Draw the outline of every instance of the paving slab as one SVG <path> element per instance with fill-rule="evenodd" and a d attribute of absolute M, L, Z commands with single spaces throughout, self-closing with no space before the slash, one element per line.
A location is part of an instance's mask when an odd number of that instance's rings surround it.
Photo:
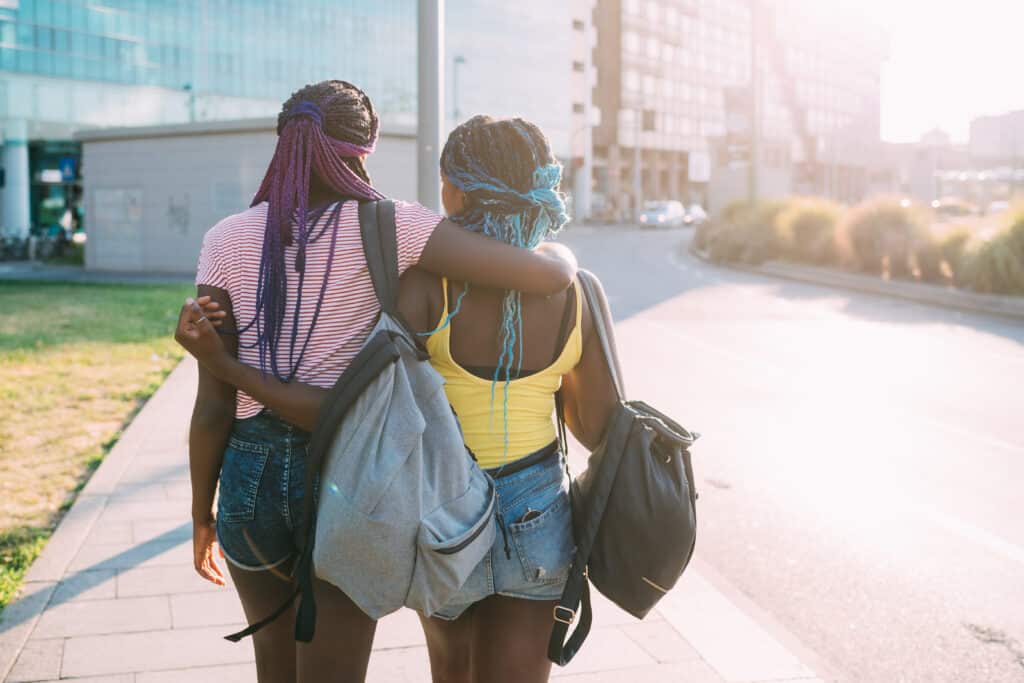
<path fill-rule="evenodd" d="M 251 642 L 231 643 L 223 639 L 224 628 L 213 627 L 197 629 L 153 630 L 149 632 L 78 637 L 66 639 L 61 673 L 62 677 L 88 676 L 159 671 L 195 667 L 250 663 L 254 661 Z"/>
<path fill-rule="evenodd" d="M 25 683 L 56 678 L 60 675 L 60 669 L 63 652 L 63 640 L 58 638 L 43 640 L 30 640 L 26 642 L 11 672 L 7 678 L 8 683 Z"/>
<path fill-rule="evenodd" d="M 63 638 L 77 636 L 151 631 L 171 628 L 171 612 L 167 596 L 66 602 L 49 608 L 41 617 L 33 633 L 33 637 L 44 638 Z"/>
<path fill-rule="evenodd" d="M 143 672 L 136 675 L 134 683 L 253 683 L 256 679 L 256 669 L 255 664 L 239 664 L 235 665 L 208 667 L 202 667 L 164 671 Z"/>
<path fill-rule="evenodd" d="M 179 594 L 170 596 L 171 624 L 175 629 L 182 628 L 235 624 L 245 622 L 245 615 L 237 595 L 232 591 L 219 591 L 221 592 Z M 230 632 L 225 628 L 222 636 Z"/>
<path fill-rule="evenodd" d="M 72 601 L 81 601 L 111 599 L 116 597 L 116 570 L 110 569 L 100 569 L 69 573 L 65 576 L 55 590 L 50 607 Z"/>
<path fill-rule="evenodd" d="M 200 578 L 195 571 L 191 562 L 166 566 L 134 568 L 119 571 L 116 580 L 118 597 L 123 598 L 156 595 L 221 592 L 226 592 L 235 597 L 234 591 L 211 583 Z M 230 575 L 225 571 L 225 578 L 230 586 Z"/>

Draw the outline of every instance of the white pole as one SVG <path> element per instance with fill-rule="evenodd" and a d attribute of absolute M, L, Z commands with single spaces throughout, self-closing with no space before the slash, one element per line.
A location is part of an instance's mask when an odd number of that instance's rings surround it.
<path fill-rule="evenodd" d="M 444 120 L 443 102 L 444 0 L 418 0 L 418 84 L 417 177 L 418 199 L 421 204 L 437 211 L 441 211 L 441 202 L 439 168 L 439 158 L 442 145 L 442 128 Z"/>

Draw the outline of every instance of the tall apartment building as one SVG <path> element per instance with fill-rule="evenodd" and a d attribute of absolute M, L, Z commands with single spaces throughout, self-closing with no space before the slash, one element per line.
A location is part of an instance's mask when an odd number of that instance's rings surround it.
<path fill-rule="evenodd" d="M 597 33 L 595 105 L 601 119 L 594 131 L 594 171 L 595 214 L 628 217 L 644 199 L 678 199 L 710 204 L 713 210 L 747 194 L 751 175 L 761 197 L 809 191 L 852 201 L 867 192 L 872 164 L 880 141 L 880 73 L 886 50 L 885 35 L 861 16 L 815 0 L 598 0 L 594 19 Z M 757 173 L 749 173 L 751 156 Z"/>

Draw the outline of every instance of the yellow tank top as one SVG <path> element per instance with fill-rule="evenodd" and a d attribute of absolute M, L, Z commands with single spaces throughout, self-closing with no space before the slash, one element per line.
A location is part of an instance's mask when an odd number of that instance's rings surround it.
<path fill-rule="evenodd" d="M 577 365 L 582 355 L 581 302 L 580 287 L 578 283 L 574 288 L 576 303 L 575 324 L 560 354 L 553 364 L 536 373 L 511 381 L 509 385 L 507 420 L 508 430 L 508 450 L 505 449 L 504 384 L 500 380 L 495 388 L 493 406 L 491 401 L 492 381 L 477 376 L 460 366 L 451 354 L 451 324 L 430 336 L 426 344 L 433 366 L 446 381 L 446 394 L 459 419 L 467 445 L 475 455 L 481 468 L 488 469 L 503 465 L 530 454 L 552 443 L 557 438 L 554 418 L 555 394 L 561 387 L 562 376 Z M 448 316 L 448 284 L 445 278 L 442 282 L 445 303 L 439 326 Z"/>

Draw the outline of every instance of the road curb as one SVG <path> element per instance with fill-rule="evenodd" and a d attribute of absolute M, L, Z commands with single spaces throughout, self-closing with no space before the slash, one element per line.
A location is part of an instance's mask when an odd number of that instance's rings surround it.
<path fill-rule="evenodd" d="M 692 242 L 684 247 L 697 258 L 710 264 L 740 271 L 777 278 L 884 296 L 973 313 L 993 315 L 1024 322 L 1024 297 L 981 294 L 925 283 L 886 280 L 877 277 L 811 266 L 800 265 L 777 261 L 769 261 L 759 265 L 735 263 L 717 263 L 693 247 Z"/>

